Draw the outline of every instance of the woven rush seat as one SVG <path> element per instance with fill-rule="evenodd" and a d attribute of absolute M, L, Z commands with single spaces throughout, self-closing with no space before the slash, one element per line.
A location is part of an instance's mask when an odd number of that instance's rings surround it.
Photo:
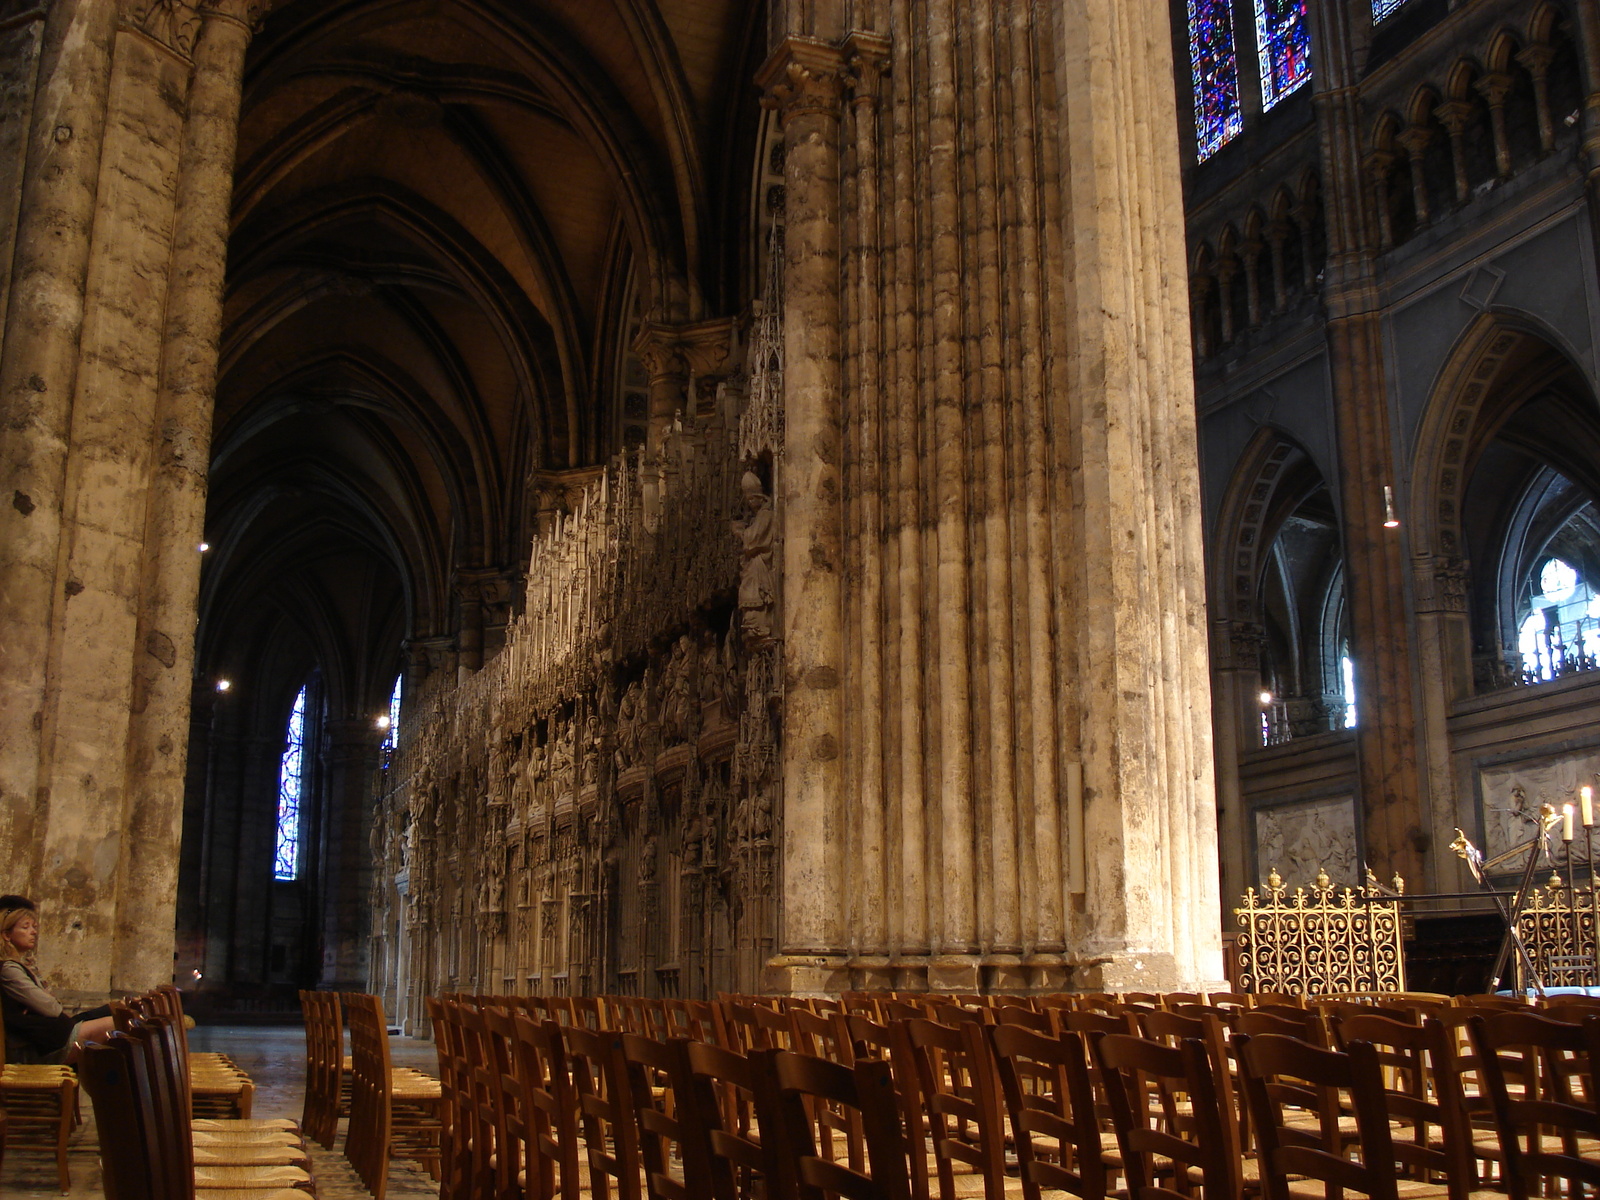
<path fill-rule="evenodd" d="M 196 1200 L 306 1200 L 309 1194 L 306 1190 L 295 1188 L 273 1188 L 261 1189 L 218 1187 L 196 1187 Z"/>
<path fill-rule="evenodd" d="M 195 1166 L 301 1166 L 309 1162 L 309 1154 L 302 1145 L 279 1145 L 223 1144 L 219 1145 L 194 1145 L 193 1154 Z"/>
<path fill-rule="evenodd" d="M 278 1166 L 231 1166 L 201 1165 L 197 1163 L 193 1171 L 196 1189 L 233 1188 L 256 1190 L 291 1188 L 312 1183 L 310 1174 L 302 1168 L 290 1165 Z"/>
<path fill-rule="evenodd" d="M 290 1118 L 218 1118 L 206 1117 L 194 1119 L 191 1123 L 192 1130 L 199 1132 L 228 1131 L 290 1131 L 298 1133 L 300 1124 Z"/>
<path fill-rule="evenodd" d="M 287 1130 L 214 1130 L 210 1131 L 190 1131 L 194 1146 L 253 1145 L 289 1145 L 300 1146 L 304 1144 L 298 1133 Z"/>

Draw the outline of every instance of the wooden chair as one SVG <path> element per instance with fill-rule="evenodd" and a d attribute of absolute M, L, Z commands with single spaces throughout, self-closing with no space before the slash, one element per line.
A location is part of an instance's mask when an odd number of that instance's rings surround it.
<path fill-rule="evenodd" d="M 791 1165 L 792 1200 L 820 1200 L 837 1196 L 849 1200 L 911 1200 L 909 1150 L 899 1118 L 892 1070 L 886 1060 L 862 1059 L 848 1066 L 796 1052 L 777 1052 L 770 1062 L 775 1073 L 774 1110 L 766 1123 L 780 1159 Z M 841 1112 L 864 1133 L 866 1163 L 852 1155 L 848 1165 L 839 1162 L 830 1149 L 822 1148 L 832 1139 L 832 1129 L 814 1124 L 813 1113 Z"/>
<path fill-rule="evenodd" d="M 663 1041 L 626 1033 L 622 1038 L 622 1054 L 630 1100 L 638 1126 L 638 1137 L 647 1191 L 652 1200 L 694 1200 L 711 1194 L 713 1188 L 708 1146 L 687 1117 L 687 1107 L 676 1100 L 690 1089 L 686 1039 Z"/>
<path fill-rule="evenodd" d="M 1067 1032 L 1056 1036 L 1038 1032 L 1014 1021 L 1003 1021 L 988 1031 L 1012 1133 L 1025 1200 L 1042 1200 L 1043 1189 L 1062 1191 L 1087 1200 L 1102 1200 L 1106 1196 L 1108 1173 L 1096 1110 L 1096 1098 L 1087 1063 L 1087 1048 L 1082 1035 Z"/>
<path fill-rule="evenodd" d="M 1466 1200 L 1480 1189 L 1472 1133 L 1448 1030 L 1435 1018 L 1416 1025 L 1374 1012 L 1347 1016 L 1333 1021 L 1333 1034 L 1339 1049 L 1347 1051 L 1357 1040 L 1372 1047 L 1381 1073 L 1379 1080 L 1396 1163 L 1413 1179 L 1425 1181 L 1441 1175 L 1445 1179 L 1450 1200 Z"/>
<path fill-rule="evenodd" d="M 1347 1053 L 1323 1049 L 1281 1034 L 1238 1035 L 1237 1051 L 1255 1127 L 1265 1200 L 1286 1200 L 1317 1195 L 1338 1197 L 1343 1190 L 1355 1191 L 1379 1200 L 1448 1200 L 1446 1184 L 1398 1179 L 1394 1146 L 1384 1100 L 1382 1069 L 1375 1047 L 1362 1041 L 1352 1042 Z M 1340 1125 L 1341 1109 L 1347 1104 L 1354 1112 L 1357 1133 L 1351 1138 Z"/>
<path fill-rule="evenodd" d="M 910 1043 L 942 1200 L 957 1200 L 956 1174 L 976 1173 L 982 1179 L 985 1200 L 1005 1200 L 1006 1186 L 1004 1146 L 1005 1138 L 998 1081 L 990 1056 L 986 1026 L 968 1021 L 954 1028 L 924 1018 L 906 1021 L 906 1032 Z"/>
<path fill-rule="evenodd" d="M 54 1155 L 60 1189 L 64 1194 L 72 1189 L 68 1159 L 68 1139 L 77 1121 L 78 1079 L 71 1066 L 40 1064 L 14 1064 L 6 1062 L 4 1023 L 0 1019 L 0 1102 L 8 1122 L 5 1135 L 11 1149 L 42 1149 Z"/>
<path fill-rule="evenodd" d="M 1473 1016 L 1469 1027 L 1499 1136 L 1506 1189 L 1514 1200 L 1544 1195 L 1549 1181 L 1565 1179 L 1574 1196 L 1584 1187 L 1600 1191 L 1600 1102 L 1595 1095 L 1590 1033 L 1580 1026 L 1551 1020 L 1530 1011 L 1506 1011 Z M 1590 1090 L 1586 1097 L 1575 1094 L 1574 1083 L 1585 1076 Z"/>
<path fill-rule="evenodd" d="M 759 1132 L 760 1114 L 773 1110 L 771 1090 L 775 1078 L 771 1060 L 776 1051 L 757 1051 L 747 1056 L 702 1043 L 689 1043 L 686 1047 L 688 1070 L 687 1095 L 677 1099 L 688 1106 L 685 1113 L 690 1135 L 701 1139 L 711 1174 L 712 1200 L 748 1200 L 755 1195 L 791 1195 L 795 1186 L 785 1172 L 787 1165 L 777 1151 L 778 1139 L 761 1139 Z"/>
<path fill-rule="evenodd" d="M 576 1026 L 562 1030 L 589 1167 L 590 1190 L 595 1200 L 607 1200 L 614 1193 L 622 1200 L 643 1200 L 643 1166 L 636 1123 L 622 1052 L 621 1032 L 595 1031 Z"/>
<path fill-rule="evenodd" d="M 441 1101 L 439 1110 L 441 1200 L 469 1200 L 472 1176 L 472 1125 L 466 1114 L 470 1104 L 470 1069 L 463 1045 L 458 1002 L 427 997 L 426 1003 L 435 1042 L 441 1082 Z"/>
<path fill-rule="evenodd" d="M 377 996 L 352 994 L 343 998 L 351 1038 L 351 1113 L 346 1133 L 345 1154 L 376 1200 L 382 1200 L 387 1184 L 389 1159 L 393 1153 L 420 1161 L 436 1180 L 440 1175 L 442 1084 L 418 1072 L 395 1072 L 390 1061 L 387 1025 Z"/>
<path fill-rule="evenodd" d="M 872 1058 L 888 1062 L 892 1071 L 899 1101 L 901 1119 L 910 1154 L 911 1186 L 914 1200 L 929 1200 L 931 1174 L 929 1168 L 928 1126 L 915 1064 L 915 1058 L 904 1022 L 880 1023 L 858 1012 L 845 1017 L 845 1025 L 850 1038 L 852 1055 L 855 1059 Z"/>
<path fill-rule="evenodd" d="M 1200 1039 L 1186 1037 L 1177 1048 L 1129 1035 L 1104 1035 L 1093 1042 L 1117 1133 L 1130 1200 L 1144 1200 L 1201 1195 L 1207 1200 L 1231 1200 L 1240 1195 L 1239 1163 L 1227 1148 L 1222 1111 L 1223 1100 L 1208 1049 Z"/>
<path fill-rule="evenodd" d="M 562 1027 L 552 1020 L 537 1022 L 520 1012 L 513 1019 L 515 1074 L 523 1096 L 522 1110 L 527 1129 L 525 1140 L 525 1193 L 535 1200 L 578 1200 L 584 1190 L 580 1166 L 581 1150 L 576 1103 L 566 1062 Z"/>

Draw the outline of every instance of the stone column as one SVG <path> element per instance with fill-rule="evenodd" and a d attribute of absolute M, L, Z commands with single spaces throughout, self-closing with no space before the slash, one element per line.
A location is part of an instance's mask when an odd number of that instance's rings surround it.
<path fill-rule="evenodd" d="M 1318 44 L 1326 48 L 1319 61 L 1314 100 L 1324 147 L 1328 261 L 1325 297 L 1338 448 L 1339 488 L 1358 711 L 1356 735 L 1366 862 L 1381 879 L 1399 872 L 1413 890 L 1426 890 L 1430 882 L 1423 868 L 1430 840 L 1430 804 L 1417 763 L 1417 702 L 1403 530 L 1385 528 L 1384 486 L 1394 487 L 1395 505 L 1405 511 L 1404 489 L 1399 478 L 1390 423 L 1374 259 L 1377 238 L 1362 191 L 1361 123 L 1344 13 L 1316 9 Z M 1419 164 L 1427 131 L 1414 128 L 1403 134 L 1418 189 L 1418 221 L 1427 221 Z"/>
<path fill-rule="evenodd" d="M 0 350 L 0 496 L 0 624 L 8 631 L 0 663 L 0 838 L 31 850 L 16 879 L 45 907 L 46 966 L 68 989 L 138 989 L 170 978 L 172 924 L 200 525 L 239 83 L 248 31 L 233 0 L 204 15 L 191 3 L 123 7 L 112 0 L 65 0 L 47 7 L 40 39 L 10 274 L 6 278 L 4 346 Z"/>
<path fill-rule="evenodd" d="M 373 865 L 369 854 L 372 773 L 377 768 L 383 732 L 377 729 L 373 717 L 355 717 L 325 723 L 322 760 L 326 779 L 322 809 L 320 879 L 323 954 L 320 987 L 327 989 L 363 989 L 367 986 L 368 908 Z"/>
<path fill-rule="evenodd" d="M 152 933 L 172 926 L 184 789 L 184 752 L 193 661 L 193 638 L 201 559 L 197 548 L 203 534 L 211 427 L 243 64 L 251 33 L 242 0 L 206 9 L 196 45 L 176 200 L 165 334 L 152 452 L 153 475 L 145 519 L 143 568 L 128 750 L 129 836 L 123 844 L 113 987 L 137 988 L 142 980 L 165 978 L 170 958 L 163 941 Z"/>
<path fill-rule="evenodd" d="M 652 462 L 659 455 L 663 436 L 677 415 L 686 410 L 689 369 L 676 328 L 646 321 L 632 348 L 645 367 L 648 377 L 649 421 L 647 435 L 647 453 Z"/>
<path fill-rule="evenodd" d="M 759 73 L 758 82 L 779 112 L 785 139 L 785 454 L 776 484 L 782 536 L 781 655 L 784 678 L 783 829 L 783 903 L 779 918 L 778 955 L 769 968 L 769 986 L 786 991 L 829 986 L 843 949 L 838 858 L 842 814 L 841 591 L 842 519 L 840 489 L 841 448 L 839 379 L 840 313 L 839 172 L 843 53 L 835 46 L 814 38 L 790 37 L 782 42 Z"/>
<path fill-rule="evenodd" d="M 1260 653 L 1265 631 L 1256 622 L 1218 618 L 1213 622 L 1211 659 L 1214 724 L 1221 895 L 1224 915 L 1240 899 L 1245 888 L 1254 883 L 1248 876 L 1249 857 L 1247 851 L 1253 840 L 1252 817 L 1244 805 L 1239 776 L 1239 759 L 1245 748 L 1260 746 Z"/>

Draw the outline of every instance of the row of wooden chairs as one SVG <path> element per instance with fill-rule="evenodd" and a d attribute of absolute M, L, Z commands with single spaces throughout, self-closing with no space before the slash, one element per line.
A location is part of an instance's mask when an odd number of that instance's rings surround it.
<path fill-rule="evenodd" d="M 68 1157 L 69 1138 L 78 1121 L 78 1079 L 72 1067 L 64 1065 L 18 1064 L 6 1061 L 4 1021 L 0 1017 L 0 1161 L 8 1145 L 15 1149 L 41 1150 L 54 1156 L 59 1188 L 64 1195 L 72 1188 Z"/>
<path fill-rule="evenodd" d="M 184 1014 L 180 989 L 170 985 L 163 985 L 143 995 L 127 997 L 111 1003 L 112 1014 L 121 1029 L 132 1018 L 162 1016 L 173 1022 L 181 1041 L 187 1066 L 191 1105 L 197 1117 L 227 1120 L 250 1119 L 253 1110 L 254 1082 L 224 1051 L 189 1051 L 187 1031 L 194 1023 Z"/>
<path fill-rule="evenodd" d="M 339 1115 L 339 1096 L 346 1069 L 349 1081 L 348 1120 L 344 1153 L 374 1200 L 381 1200 L 386 1193 L 391 1156 L 418 1160 L 435 1179 L 439 1178 L 442 1092 L 440 1081 L 424 1073 L 392 1065 L 385 1017 L 379 997 L 360 994 L 326 995 L 307 1008 L 308 1045 L 315 1036 L 322 1056 L 316 1077 L 310 1072 L 308 1047 L 307 1110 L 319 1123 L 307 1133 L 331 1148 Z M 341 1009 L 348 1026 L 351 1052 L 347 1061 L 342 1053 Z M 308 1097 L 314 1083 L 322 1092 L 314 1105 Z M 312 1020 L 324 1023 L 313 1035 Z"/>
<path fill-rule="evenodd" d="M 1049 1189 L 1098 1200 L 1120 1184 L 1135 1199 L 1173 1194 L 1290 1200 L 1289 1178 L 1322 1181 L 1320 1195 L 1342 1188 L 1391 1200 L 1465 1200 L 1479 1185 L 1474 1138 L 1450 1034 L 1433 1016 L 1410 1022 L 1376 1012 L 1333 1015 L 1321 1040 L 1307 1019 L 1295 1036 L 1285 1016 L 1242 1013 L 1228 1030 L 1215 1011 L 1195 1016 L 1132 1005 L 1122 1014 L 1000 1006 L 984 1019 L 873 1018 L 790 1005 L 787 1036 L 771 1024 L 711 1023 L 714 1035 L 764 1033 L 739 1045 L 558 1023 L 538 998 L 456 997 L 430 1002 L 445 1086 L 444 1197 L 576 1198 L 579 1190 L 626 1199 L 681 1200 L 690 1195 L 736 1200 L 764 1189 L 769 1198 L 818 1194 L 1001 1199 L 1020 1190 L 1031 1200 Z M 1467 1017 L 1502 1181 L 1513 1196 L 1538 1195 L 1547 1178 L 1592 1179 L 1600 1144 L 1600 1114 L 1590 1065 L 1600 1026 L 1557 1021 L 1524 1008 L 1520 1013 L 1480 1007 Z M 777 1010 L 728 1000 L 731 1019 L 741 1009 Z M 857 1103 L 872 1080 L 870 1115 Z"/>
<path fill-rule="evenodd" d="M 102 1044 L 86 1047 L 80 1065 L 84 1087 L 93 1102 L 99 1135 L 103 1185 L 108 1200 L 303 1200 L 315 1192 L 308 1153 L 292 1120 L 196 1117 L 189 1077 L 194 1065 L 188 1054 L 182 1022 L 165 1015 L 124 1015 L 119 1018 L 119 1029 Z"/>

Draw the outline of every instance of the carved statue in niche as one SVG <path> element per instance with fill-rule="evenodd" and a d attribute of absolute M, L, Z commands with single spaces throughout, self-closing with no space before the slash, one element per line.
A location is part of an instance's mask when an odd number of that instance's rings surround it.
<path fill-rule="evenodd" d="M 502 809 L 511 804 L 513 787 L 512 775 L 514 770 L 512 763 L 510 737 L 503 734 L 493 740 L 490 753 L 488 792 L 490 807 Z"/>
<path fill-rule="evenodd" d="M 698 671 L 698 700 L 702 706 L 709 706 L 721 700 L 726 687 L 727 665 L 715 637 L 711 635 L 706 643 L 697 649 Z"/>
<path fill-rule="evenodd" d="M 603 743 L 599 714 L 591 712 L 586 720 L 583 741 L 581 775 L 581 781 L 584 785 L 595 784 L 598 778 L 599 761 Z"/>
<path fill-rule="evenodd" d="M 553 788 L 558 795 L 568 790 L 573 782 L 573 774 L 575 735 L 575 723 L 571 721 L 563 721 L 554 735 L 550 770 Z"/>
<path fill-rule="evenodd" d="M 738 591 L 741 628 L 752 645 L 761 645 L 773 641 L 773 610 L 775 599 L 773 563 L 774 521 L 770 498 L 764 491 L 760 479 L 752 472 L 745 472 L 741 480 L 741 492 L 748 517 L 731 523 L 734 534 L 740 538 L 742 546 L 742 563 Z"/>
<path fill-rule="evenodd" d="M 686 871 L 698 869 L 701 860 L 702 842 L 705 836 L 706 824 L 703 803 L 699 792 L 691 792 L 684 803 L 681 838 L 683 867 Z"/>
<path fill-rule="evenodd" d="M 642 688 L 637 681 L 629 684 L 622 694 L 617 717 L 617 748 L 615 752 L 615 764 L 619 771 L 633 765 L 640 759 L 642 712 Z"/>
<path fill-rule="evenodd" d="M 697 736 L 699 723 L 694 682 L 698 653 L 689 636 L 684 633 L 675 642 L 665 669 L 662 715 L 663 737 L 670 743 L 691 740 Z"/>
<path fill-rule="evenodd" d="M 640 884 L 653 883 L 656 877 L 659 840 L 658 836 L 652 832 L 644 839 L 640 858 L 638 878 Z"/>

